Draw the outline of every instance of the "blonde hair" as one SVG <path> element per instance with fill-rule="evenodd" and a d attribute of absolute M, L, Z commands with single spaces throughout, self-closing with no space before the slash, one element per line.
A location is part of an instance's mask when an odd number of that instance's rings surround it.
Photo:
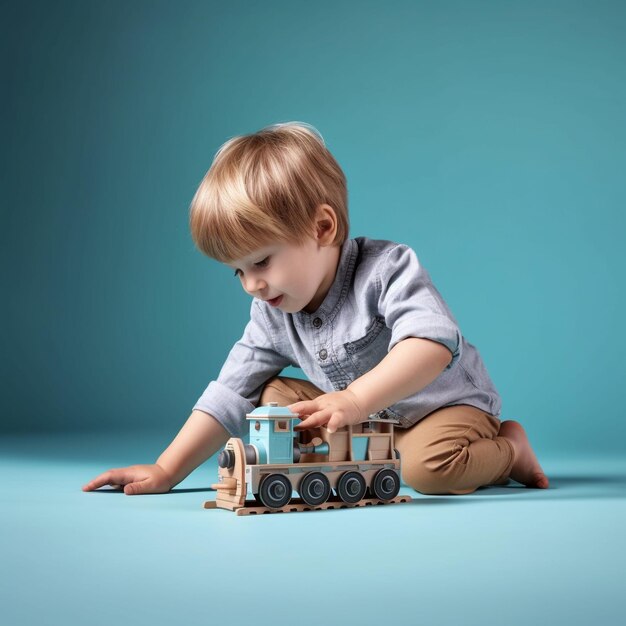
<path fill-rule="evenodd" d="M 227 262 L 247 256 L 250 252 L 278 241 L 302 243 L 311 231 L 316 209 L 321 204 L 329 204 L 336 213 L 338 226 L 334 244 L 342 244 L 347 237 L 349 228 L 346 178 L 318 131 L 310 125 L 298 122 L 290 122 L 266 127 L 255 133 L 232 138 L 221 146 L 195 194 L 190 207 L 190 227 L 195 244 L 205 254 L 222 262 Z"/>

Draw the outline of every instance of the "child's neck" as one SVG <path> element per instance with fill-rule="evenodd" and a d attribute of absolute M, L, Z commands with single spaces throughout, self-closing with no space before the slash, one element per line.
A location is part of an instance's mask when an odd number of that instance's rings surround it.
<path fill-rule="evenodd" d="M 341 253 L 341 247 L 337 245 L 322 248 L 322 253 L 323 264 L 325 268 L 323 279 L 317 292 L 313 300 L 304 308 L 304 312 L 311 313 L 317 310 L 324 300 L 330 289 L 335 279 Z"/>

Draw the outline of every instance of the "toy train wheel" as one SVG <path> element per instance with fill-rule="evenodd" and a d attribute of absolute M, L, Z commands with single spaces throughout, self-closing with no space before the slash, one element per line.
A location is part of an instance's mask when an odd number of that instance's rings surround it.
<path fill-rule="evenodd" d="M 381 469 L 375 476 L 372 485 L 372 490 L 376 498 L 386 501 L 394 498 L 398 494 L 400 487 L 400 481 L 397 473 L 389 469 Z"/>
<path fill-rule="evenodd" d="M 261 483 L 258 496 L 264 506 L 271 508 L 277 509 L 286 505 L 291 498 L 292 492 L 292 487 L 290 482 L 283 474 L 270 474 L 264 478 Z"/>
<path fill-rule="evenodd" d="M 311 506 L 319 505 L 327 501 L 331 492 L 331 487 L 328 478 L 323 474 L 319 472 L 310 472 L 304 476 L 299 487 L 299 495 L 305 503 Z"/>
<path fill-rule="evenodd" d="M 358 472 L 351 471 L 345 473 L 341 476 L 337 485 L 337 493 L 342 501 L 349 503 L 355 503 L 363 499 L 367 488 L 365 478 Z"/>

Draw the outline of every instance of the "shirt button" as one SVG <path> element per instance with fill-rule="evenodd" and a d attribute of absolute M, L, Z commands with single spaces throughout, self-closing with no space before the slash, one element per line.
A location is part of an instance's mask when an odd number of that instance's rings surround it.
<path fill-rule="evenodd" d="M 326 349 L 322 349 L 319 353 L 319 357 L 321 360 L 325 360 L 327 358 L 328 354 Z"/>
<path fill-rule="evenodd" d="M 315 328 L 319 328 L 321 327 L 323 323 L 321 319 L 318 317 L 317 317 L 312 321 L 313 325 Z"/>

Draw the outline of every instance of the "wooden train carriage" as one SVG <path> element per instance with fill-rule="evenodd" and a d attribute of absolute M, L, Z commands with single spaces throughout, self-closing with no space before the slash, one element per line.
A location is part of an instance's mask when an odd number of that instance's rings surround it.
<path fill-rule="evenodd" d="M 250 444 L 245 444 L 240 438 L 230 438 L 219 457 L 219 482 L 213 486 L 218 490 L 216 506 L 233 510 L 245 506 L 248 494 L 270 509 L 279 509 L 287 504 L 295 490 L 306 505 L 315 506 L 325 503 L 334 489 L 342 503 L 357 503 L 365 498 L 368 488 L 372 497 L 382 501 L 390 501 L 397 495 L 400 487 L 400 461 L 394 447 L 394 421 L 372 417 L 364 423 L 343 428 L 332 434 L 324 427 L 294 433 L 293 423 L 298 416 L 290 413 L 286 408 L 271 404 L 257 409 L 246 417 L 250 424 Z"/>

